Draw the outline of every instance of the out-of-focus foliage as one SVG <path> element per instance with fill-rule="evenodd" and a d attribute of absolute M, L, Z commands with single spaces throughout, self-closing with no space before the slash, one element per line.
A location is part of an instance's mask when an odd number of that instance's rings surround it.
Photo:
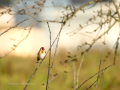
<path fill-rule="evenodd" d="M 27 58 L 22 57 L 10 56 L 5 57 L 7 58 L 2 58 L 0 61 L 0 90 L 22 90 L 38 64 L 36 62 L 36 57 L 25 57 Z M 120 59 L 119 61 L 120 56 L 119 55 L 116 61 L 116 65 L 109 68 L 104 72 L 106 73 L 102 75 L 98 81 L 98 83 L 97 90 L 120 90 L 120 71 L 119 73 L 120 67 Z M 104 56 L 106 52 L 107 54 L 108 50 L 105 50 L 104 53 L 99 53 L 99 54 L 94 50 L 95 51 L 90 51 L 85 58 L 85 59 L 82 65 L 81 70 L 79 81 L 79 85 L 91 76 L 98 72 L 99 66 L 100 61 L 98 60 Z M 73 67 L 69 66 L 55 79 L 49 85 L 49 90 L 72 90 L 73 88 L 73 75 L 72 68 Z M 46 86 L 47 73 L 48 65 L 48 57 L 46 57 L 42 64 L 39 68 L 35 75 L 29 84 L 27 88 L 27 90 L 45 90 Z M 54 75 L 58 73 L 66 64 L 65 65 L 61 65 L 60 66 L 60 62 L 64 62 L 67 57 L 67 51 L 64 51 L 64 54 L 61 50 L 61 52 L 59 52 L 56 58 L 56 60 L 55 65 L 59 65 L 59 66 L 53 68 L 52 76 L 54 77 Z M 93 78 L 82 86 L 80 89 L 80 90 L 84 90 L 90 86 L 96 79 L 97 78 L 97 74 L 96 77 Z M 101 61 L 102 65 L 101 64 L 101 69 L 114 62 L 109 60 L 107 61 Z M 76 67 L 80 67 L 79 66 L 80 59 L 77 61 L 75 61 Z M 89 90 L 93 90 L 95 88 L 94 86 Z"/>

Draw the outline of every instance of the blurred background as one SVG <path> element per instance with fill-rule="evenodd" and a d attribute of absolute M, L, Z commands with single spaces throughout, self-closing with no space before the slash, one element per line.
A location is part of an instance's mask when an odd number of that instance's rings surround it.
<path fill-rule="evenodd" d="M 14 15 L 5 14 L 0 17 L 0 23 L 3 23 L 1 24 L 0 25 L 0 32 L 2 32 L 10 27 L 16 25 L 14 24 L 20 22 L 23 20 L 27 18 L 30 18 L 30 20 L 23 23 L 19 25 L 20 26 L 16 29 L 13 29 L 8 32 L 2 36 L 1 35 L 0 42 L 2 42 L 2 44 L 0 46 L 1 51 L 3 55 L 7 52 L 11 50 L 12 45 L 18 43 L 18 41 L 14 41 L 9 38 L 12 38 L 17 40 L 21 40 L 27 33 L 27 31 L 26 30 L 22 37 L 23 29 L 23 27 L 30 25 L 36 21 L 28 16 L 30 15 L 18 15 L 14 17 Z M 93 11 L 100 10 L 100 8 L 99 3 L 92 8 L 90 9 L 85 11 L 85 13 L 81 12 L 81 11 L 76 14 L 76 17 L 72 17 L 74 18 L 70 21 L 70 27 L 68 26 L 69 24 L 68 22 L 62 31 L 60 40 L 59 45 L 59 46 L 67 49 L 68 50 L 72 48 L 74 48 L 74 49 L 79 45 L 83 44 L 85 42 L 91 42 L 93 41 L 89 38 L 83 35 L 75 35 L 70 37 L 70 36 L 66 34 L 74 30 L 79 27 L 79 24 L 82 24 L 81 25 L 86 22 L 94 15 Z M 45 22 L 43 23 L 39 23 L 34 26 L 28 38 L 19 45 L 14 52 L 10 53 L 13 54 L 23 56 L 25 55 L 29 56 L 30 55 L 35 56 L 37 51 L 39 50 L 39 48 L 43 46 L 48 50 L 49 46 L 49 31 L 46 23 Z M 60 4 L 59 1 L 59 0 L 56 1 L 52 0 L 48 0 L 50 1 L 46 1 L 45 5 L 42 11 L 37 15 L 35 15 L 35 18 L 37 18 L 37 20 L 55 20 L 57 16 L 58 14 L 58 16 L 57 20 L 61 21 L 60 17 L 62 14 L 63 8 L 55 7 L 50 7 L 53 6 L 52 3 L 53 1 L 55 5 L 55 6 L 59 6 L 59 4 L 64 7 L 68 5 L 72 5 L 76 7 L 76 8 L 80 5 L 87 3 L 90 0 L 64 0 L 60 0 Z M 116 42 L 117 34 L 118 32 L 116 31 L 115 33 L 114 29 L 118 29 L 118 28 L 117 24 L 106 37 L 107 48 L 108 47 L 112 48 L 115 42 Z M 58 34 L 61 24 L 57 23 L 50 23 L 50 28 L 52 32 L 52 42 Z M 92 25 L 87 27 L 83 30 L 79 32 L 81 33 L 85 33 L 87 31 L 93 31 L 98 26 Z M 0 1 L 2 5 L 0 6 L 11 6 L 14 4 L 9 1 L 10 0 L 6 0 L 4 1 Z M 31 0 L 27 0 L 23 2 L 27 2 L 27 3 L 29 6 L 34 4 L 35 1 Z M 21 1 L 18 5 L 20 8 L 24 8 L 25 7 Z M 108 9 L 104 4 L 103 6 L 103 12 L 109 11 L 108 10 Z M 102 39 L 103 40 L 99 40 L 96 44 L 96 46 L 101 45 L 100 43 L 104 40 Z M 13 9 L 13 10 L 17 10 L 19 8 L 15 6 Z M 30 11 L 33 12 L 35 10 L 30 8 Z M 96 34 L 93 34 L 92 37 L 94 38 Z M 14 3 L 18 1 L 14 0 Z M 90 7 L 86 7 L 86 9 L 88 8 Z M 108 3 L 106 2 L 105 2 L 103 3 Z M 0 10 L 3 11 L 3 9 Z M 9 23 L 6 22 L 10 21 L 9 22 Z M 78 40 L 75 39 L 77 38 Z M 6 49 L 3 48 L 5 47 Z M 102 34 L 102 31 L 101 32 Z M 23 53 L 24 52 L 26 53 Z"/>
<path fill-rule="evenodd" d="M 36 62 L 37 52 L 38 52 L 40 47 L 45 47 L 46 51 L 49 49 L 49 30 L 46 22 L 42 22 L 44 23 L 39 23 L 34 26 L 30 34 L 15 50 L 4 58 L 0 59 L 0 90 L 19 90 L 23 89 L 26 83 L 30 77 L 37 66 Z M 78 44 L 79 45 L 81 45 L 86 42 L 91 43 L 92 41 L 90 38 L 83 35 L 76 35 L 70 36 L 66 33 L 72 32 L 70 31 L 74 30 L 79 27 L 79 24 L 82 24 L 86 22 L 91 17 L 94 15 L 93 11 L 101 10 L 100 9 L 100 5 L 98 4 L 96 5 L 90 9 L 86 10 L 85 13 L 81 12 L 81 11 L 77 13 L 75 18 L 74 16 L 72 20 L 70 20 L 70 27 L 68 22 L 65 27 L 64 27 L 60 36 L 60 38 L 58 50 L 56 57 L 55 65 L 59 65 L 57 67 L 53 68 L 52 76 L 53 74 L 53 78 L 59 71 L 68 64 L 62 65 L 61 66 L 60 62 L 64 62 L 68 57 L 68 52 L 72 52 L 73 54 L 76 52 Z M 106 45 L 104 45 L 100 42 L 103 42 L 103 38 L 96 43 L 92 49 L 87 55 L 82 65 L 81 70 L 79 81 L 79 85 L 80 84 L 98 71 L 99 67 L 99 60 L 104 58 L 114 45 L 118 36 L 118 33 L 119 27 L 117 23 L 112 29 L 108 35 L 106 35 Z M 3 56 L 10 51 L 13 46 L 13 44 L 16 44 L 20 41 L 14 41 L 10 39 L 12 38 L 17 40 L 21 40 L 26 34 L 27 36 L 27 32 L 26 30 L 22 36 L 23 30 L 22 26 L 26 26 L 30 25 L 36 21 L 27 15 L 18 15 L 14 17 L 14 15 L 4 14 L 6 15 L 0 16 L 0 33 L 1 33 L 11 27 L 18 23 L 27 18 L 30 18 L 30 20 L 25 22 L 22 24 L 20 24 L 18 28 L 15 28 L 7 32 L 0 37 L 0 56 Z M 38 20 L 54 20 L 57 18 L 60 22 L 60 16 L 62 16 L 63 7 L 51 7 L 53 6 L 52 2 L 53 2 L 55 6 L 63 6 L 72 5 L 77 8 L 78 7 L 93 0 L 46 0 L 43 10 L 37 15 L 34 17 Z M 117 61 L 116 65 L 107 70 L 106 71 L 104 75 L 100 78 L 98 84 L 98 89 L 96 90 L 120 90 L 120 71 L 119 73 L 120 66 L 119 62 L 120 64 L 119 56 L 118 56 L 116 61 Z M 50 87 L 48 88 L 51 90 L 72 90 L 73 88 L 73 78 L 74 80 L 72 66 L 73 65 L 69 65 L 57 78 L 50 83 Z M 48 60 L 48 56 L 47 56 L 28 86 L 27 90 L 33 90 L 33 89 L 37 90 L 39 89 L 44 90 L 46 86 L 45 85 L 47 78 Z M 53 42 L 57 35 L 60 29 L 61 24 L 57 23 L 49 23 L 52 34 L 52 42 Z M 83 90 L 90 86 L 96 79 L 98 77 L 96 76 L 84 85 L 78 90 Z M 14 4 L 9 0 L 2 0 L 0 3 L 1 7 L 11 6 Z M 93 25 L 90 25 L 92 26 L 87 27 L 82 31 L 79 33 L 84 33 L 87 31 L 92 31 L 97 27 Z M 112 59 L 111 59 L 105 62 L 102 62 L 101 68 L 103 68 L 113 63 Z M 23 0 L 25 3 L 26 1 L 29 6 L 33 5 L 36 0 Z M 12 10 L 17 10 L 19 6 L 20 8 L 24 8 L 23 2 L 19 2 L 18 7 L 15 6 Z M 82 57 L 81 56 L 77 62 L 75 62 L 76 69 L 76 71 L 79 66 L 79 62 L 80 62 Z M 103 6 L 103 10 L 104 12 L 108 11 L 108 9 L 104 4 Z M 52 61 L 55 48 L 55 44 L 52 48 Z M 4 9 L 0 8 L 0 12 L 4 11 Z M 34 12 L 34 9 L 31 8 L 30 11 Z M 18 1 L 16 0 L 12 0 L 14 3 Z M 92 90 L 95 88 L 94 86 L 90 89 Z M 94 33 L 91 37 L 95 37 Z M 120 0 L 116 0 L 117 3 Z M 111 56 L 113 56 L 114 52 L 113 52 Z M 69 72 L 67 73 L 63 72 L 65 71 Z M 7 22 L 10 20 L 9 24 Z M 88 8 L 90 7 L 86 7 L 86 9 Z M 9 19 L 14 18 L 11 20 Z M 58 14 L 58 19 L 57 17 Z M 103 32 L 102 30 L 101 33 Z"/>

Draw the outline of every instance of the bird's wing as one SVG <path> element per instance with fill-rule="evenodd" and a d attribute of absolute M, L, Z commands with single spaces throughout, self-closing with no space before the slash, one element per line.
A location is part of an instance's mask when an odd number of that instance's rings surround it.
<path fill-rule="evenodd" d="M 40 49 L 39 52 L 37 54 L 37 61 L 41 60 L 40 59 Z"/>

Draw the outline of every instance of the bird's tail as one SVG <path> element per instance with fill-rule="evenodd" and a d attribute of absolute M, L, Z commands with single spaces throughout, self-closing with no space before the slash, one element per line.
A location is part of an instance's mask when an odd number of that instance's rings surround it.
<path fill-rule="evenodd" d="M 39 63 L 39 61 L 35 62 L 38 63 Z"/>

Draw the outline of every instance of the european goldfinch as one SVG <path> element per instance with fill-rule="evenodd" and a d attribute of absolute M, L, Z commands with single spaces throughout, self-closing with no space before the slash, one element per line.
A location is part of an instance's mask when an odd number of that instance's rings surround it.
<path fill-rule="evenodd" d="M 35 63 L 39 63 L 39 60 L 42 59 L 43 60 L 46 54 L 46 52 L 44 48 L 45 47 L 41 47 L 38 53 L 37 54 L 37 62 Z"/>

